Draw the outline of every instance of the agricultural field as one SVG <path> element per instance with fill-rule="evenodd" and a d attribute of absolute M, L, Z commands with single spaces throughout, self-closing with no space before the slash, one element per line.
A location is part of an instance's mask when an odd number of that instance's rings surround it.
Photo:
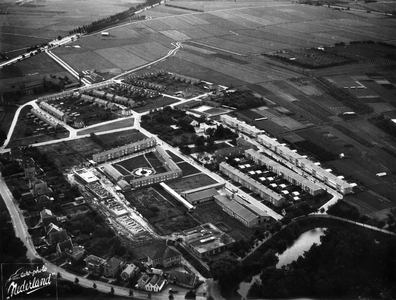
<path fill-rule="evenodd" d="M 269 63 L 252 55 L 288 49 L 311 48 L 321 46 L 332 46 L 336 43 L 352 41 L 356 38 L 377 41 L 391 38 L 393 21 L 384 16 L 385 26 L 366 21 L 366 15 L 350 15 L 322 7 L 293 4 L 282 2 L 257 2 L 239 4 L 244 7 L 218 11 L 213 10 L 192 14 L 192 11 L 167 7 L 162 5 L 146 12 L 153 14 L 161 15 L 161 19 L 152 18 L 109 30 L 109 36 L 105 37 L 95 34 L 74 42 L 69 46 L 77 45 L 82 48 L 68 47 L 69 54 L 62 48 L 53 51 L 78 71 L 94 69 L 100 70 L 99 61 L 103 68 L 118 68 L 124 70 L 130 69 L 163 56 L 173 47 L 170 43 L 179 41 L 187 43 L 188 47 L 179 50 L 174 56 L 187 64 L 183 72 L 188 72 L 188 64 L 197 65 L 201 68 L 211 70 L 247 83 L 257 83 L 277 79 L 293 77 L 294 73 L 277 70 L 268 75 L 265 71 Z M 334 33 L 338 30 L 346 33 L 351 32 L 349 39 Z M 80 62 L 73 61 L 78 53 L 87 58 Z M 224 7 L 224 3 L 207 3 L 202 6 L 214 6 L 219 5 Z M 191 2 L 187 5 L 199 5 Z M 173 12 L 169 16 L 166 11 Z M 203 55 L 209 59 L 202 59 Z"/>
<path fill-rule="evenodd" d="M 60 35 L 63 36 L 67 35 L 69 31 L 79 26 L 91 23 L 91 22 L 125 10 L 128 8 L 144 1 L 136 0 L 128 0 L 121 3 L 115 0 L 105 1 L 104 0 L 94 1 L 90 0 L 82 2 L 77 0 L 73 0 L 64 2 L 54 1 L 39 1 L 41 0 L 20 5 L 13 4 L 16 1 L 6 1 L 1 3 L 1 10 L 7 13 L 4 22 L 2 18 L 2 32 L 0 42 L 0 52 L 10 54 L 16 53 L 18 49 L 29 47 L 55 39 Z"/>

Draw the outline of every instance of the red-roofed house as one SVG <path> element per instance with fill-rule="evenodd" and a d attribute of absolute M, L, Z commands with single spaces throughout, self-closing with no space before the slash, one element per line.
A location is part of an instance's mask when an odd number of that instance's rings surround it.
<path fill-rule="evenodd" d="M 148 264 L 154 267 L 161 266 L 166 267 L 180 264 L 181 260 L 181 253 L 175 249 L 172 248 L 165 245 L 159 245 L 156 249 L 147 254 L 146 254 L 148 258 Z"/>

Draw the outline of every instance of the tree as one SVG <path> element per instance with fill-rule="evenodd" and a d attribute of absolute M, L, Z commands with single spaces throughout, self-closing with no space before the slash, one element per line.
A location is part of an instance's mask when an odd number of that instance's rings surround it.
<path fill-rule="evenodd" d="M 129 290 L 129 296 L 132 297 L 133 295 L 133 291 L 131 290 Z"/>
<path fill-rule="evenodd" d="M 115 292 L 113 287 L 111 287 L 110 291 L 110 295 L 111 293 L 113 295 Z"/>
<path fill-rule="evenodd" d="M 93 288 L 96 289 L 97 289 L 97 286 L 95 282 L 93 284 Z"/>
<path fill-rule="evenodd" d="M 191 290 L 187 292 L 185 296 L 185 299 L 192 300 L 196 299 L 196 295 L 195 290 Z"/>
<path fill-rule="evenodd" d="M 231 294 L 239 287 L 239 282 L 243 279 L 241 278 L 242 272 L 242 266 L 240 262 L 235 258 L 229 256 L 225 256 L 210 262 L 209 267 L 214 280 L 218 280 L 218 283 L 222 293 L 227 294 Z"/>
<path fill-rule="evenodd" d="M 74 285 L 75 283 L 76 285 L 79 283 L 79 279 L 76 277 L 74 281 Z"/>

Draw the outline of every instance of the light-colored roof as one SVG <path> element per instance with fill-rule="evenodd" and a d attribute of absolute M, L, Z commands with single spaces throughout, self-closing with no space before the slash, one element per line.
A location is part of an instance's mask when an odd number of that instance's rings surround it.
<path fill-rule="evenodd" d="M 237 202 L 229 199 L 225 196 L 221 195 L 215 196 L 215 198 L 222 203 L 229 209 L 234 213 L 243 219 L 248 222 L 251 222 L 258 218 L 258 215 L 254 213 Z"/>

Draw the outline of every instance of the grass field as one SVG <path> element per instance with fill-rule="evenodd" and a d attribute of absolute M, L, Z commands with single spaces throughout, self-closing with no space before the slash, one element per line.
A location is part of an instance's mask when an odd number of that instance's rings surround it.
<path fill-rule="evenodd" d="M 216 181 L 210 177 L 204 174 L 199 174 L 197 175 L 179 179 L 176 181 L 169 182 L 168 185 L 178 193 L 189 190 L 217 183 L 217 181 Z"/>
<path fill-rule="evenodd" d="M 193 174 L 197 174 L 202 172 L 190 164 L 186 162 L 182 162 L 177 164 L 179 168 L 181 168 L 183 176 L 183 177 L 192 175 Z"/>
<path fill-rule="evenodd" d="M 130 127 L 134 125 L 134 119 L 132 118 L 127 118 L 129 119 L 125 119 L 109 123 L 110 124 L 101 125 L 90 128 L 79 130 L 77 133 L 78 136 L 84 135 L 92 133 L 96 133 L 106 131 L 123 128 Z"/>

